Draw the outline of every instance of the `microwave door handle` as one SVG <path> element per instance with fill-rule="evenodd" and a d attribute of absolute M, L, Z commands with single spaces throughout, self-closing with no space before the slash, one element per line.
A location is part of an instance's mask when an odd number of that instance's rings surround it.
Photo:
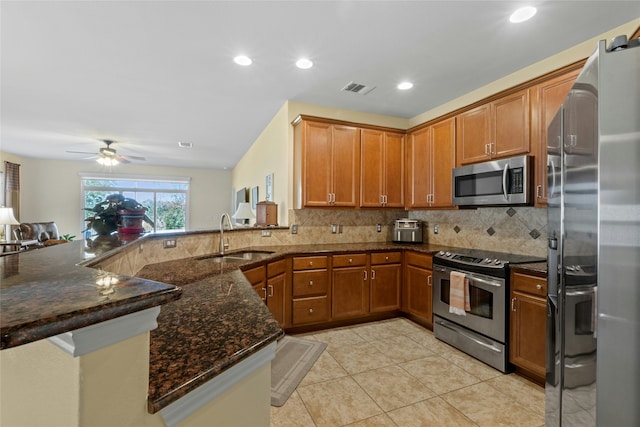
<path fill-rule="evenodd" d="M 502 186 L 503 194 L 505 198 L 505 200 L 508 200 L 507 187 L 507 178 L 509 166 L 510 165 L 506 164 L 503 171 L 502 182 Z"/>

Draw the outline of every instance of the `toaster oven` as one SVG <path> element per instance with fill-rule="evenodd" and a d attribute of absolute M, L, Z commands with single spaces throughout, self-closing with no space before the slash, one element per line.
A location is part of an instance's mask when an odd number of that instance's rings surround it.
<path fill-rule="evenodd" d="M 423 229 L 421 220 L 407 219 L 399 219 L 394 222 L 393 231 L 393 242 L 400 243 L 423 243 Z"/>

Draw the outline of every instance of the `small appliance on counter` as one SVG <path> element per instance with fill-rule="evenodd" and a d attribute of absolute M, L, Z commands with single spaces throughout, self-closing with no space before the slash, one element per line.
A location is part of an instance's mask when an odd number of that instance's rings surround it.
<path fill-rule="evenodd" d="M 405 218 L 406 219 L 397 219 L 394 223 L 392 241 L 396 243 L 423 243 L 423 226 L 422 221 L 418 220 Z"/>

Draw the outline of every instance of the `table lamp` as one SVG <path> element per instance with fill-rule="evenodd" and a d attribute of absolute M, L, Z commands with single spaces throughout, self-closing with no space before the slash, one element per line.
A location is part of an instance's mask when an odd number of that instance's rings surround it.
<path fill-rule="evenodd" d="M 2 227 L 2 235 L 0 241 L 4 242 L 7 240 L 6 237 L 7 236 L 6 231 L 7 226 L 12 225 L 19 225 L 20 223 L 14 218 L 13 208 L 9 207 L 0 207 L 0 224 Z"/>
<path fill-rule="evenodd" d="M 245 220 L 250 220 L 256 217 L 250 206 L 250 203 L 246 202 L 240 202 L 236 211 L 232 216 L 235 220 L 241 221 L 242 224 L 245 224 Z"/>

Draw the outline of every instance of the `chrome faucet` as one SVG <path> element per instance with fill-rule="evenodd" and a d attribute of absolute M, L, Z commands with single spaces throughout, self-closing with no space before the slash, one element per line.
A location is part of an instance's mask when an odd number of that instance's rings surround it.
<path fill-rule="evenodd" d="M 221 215 L 220 222 L 220 228 L 219 226 L 220 232 L 219 253 L 224 256 L 224 251 L 229 248 L 229 244 L 224 242 L 224 219 L 226 216 L 229 229 L 229 230 L 233 230 L 233 227 L 228 213 L 224 213 Z"/>

